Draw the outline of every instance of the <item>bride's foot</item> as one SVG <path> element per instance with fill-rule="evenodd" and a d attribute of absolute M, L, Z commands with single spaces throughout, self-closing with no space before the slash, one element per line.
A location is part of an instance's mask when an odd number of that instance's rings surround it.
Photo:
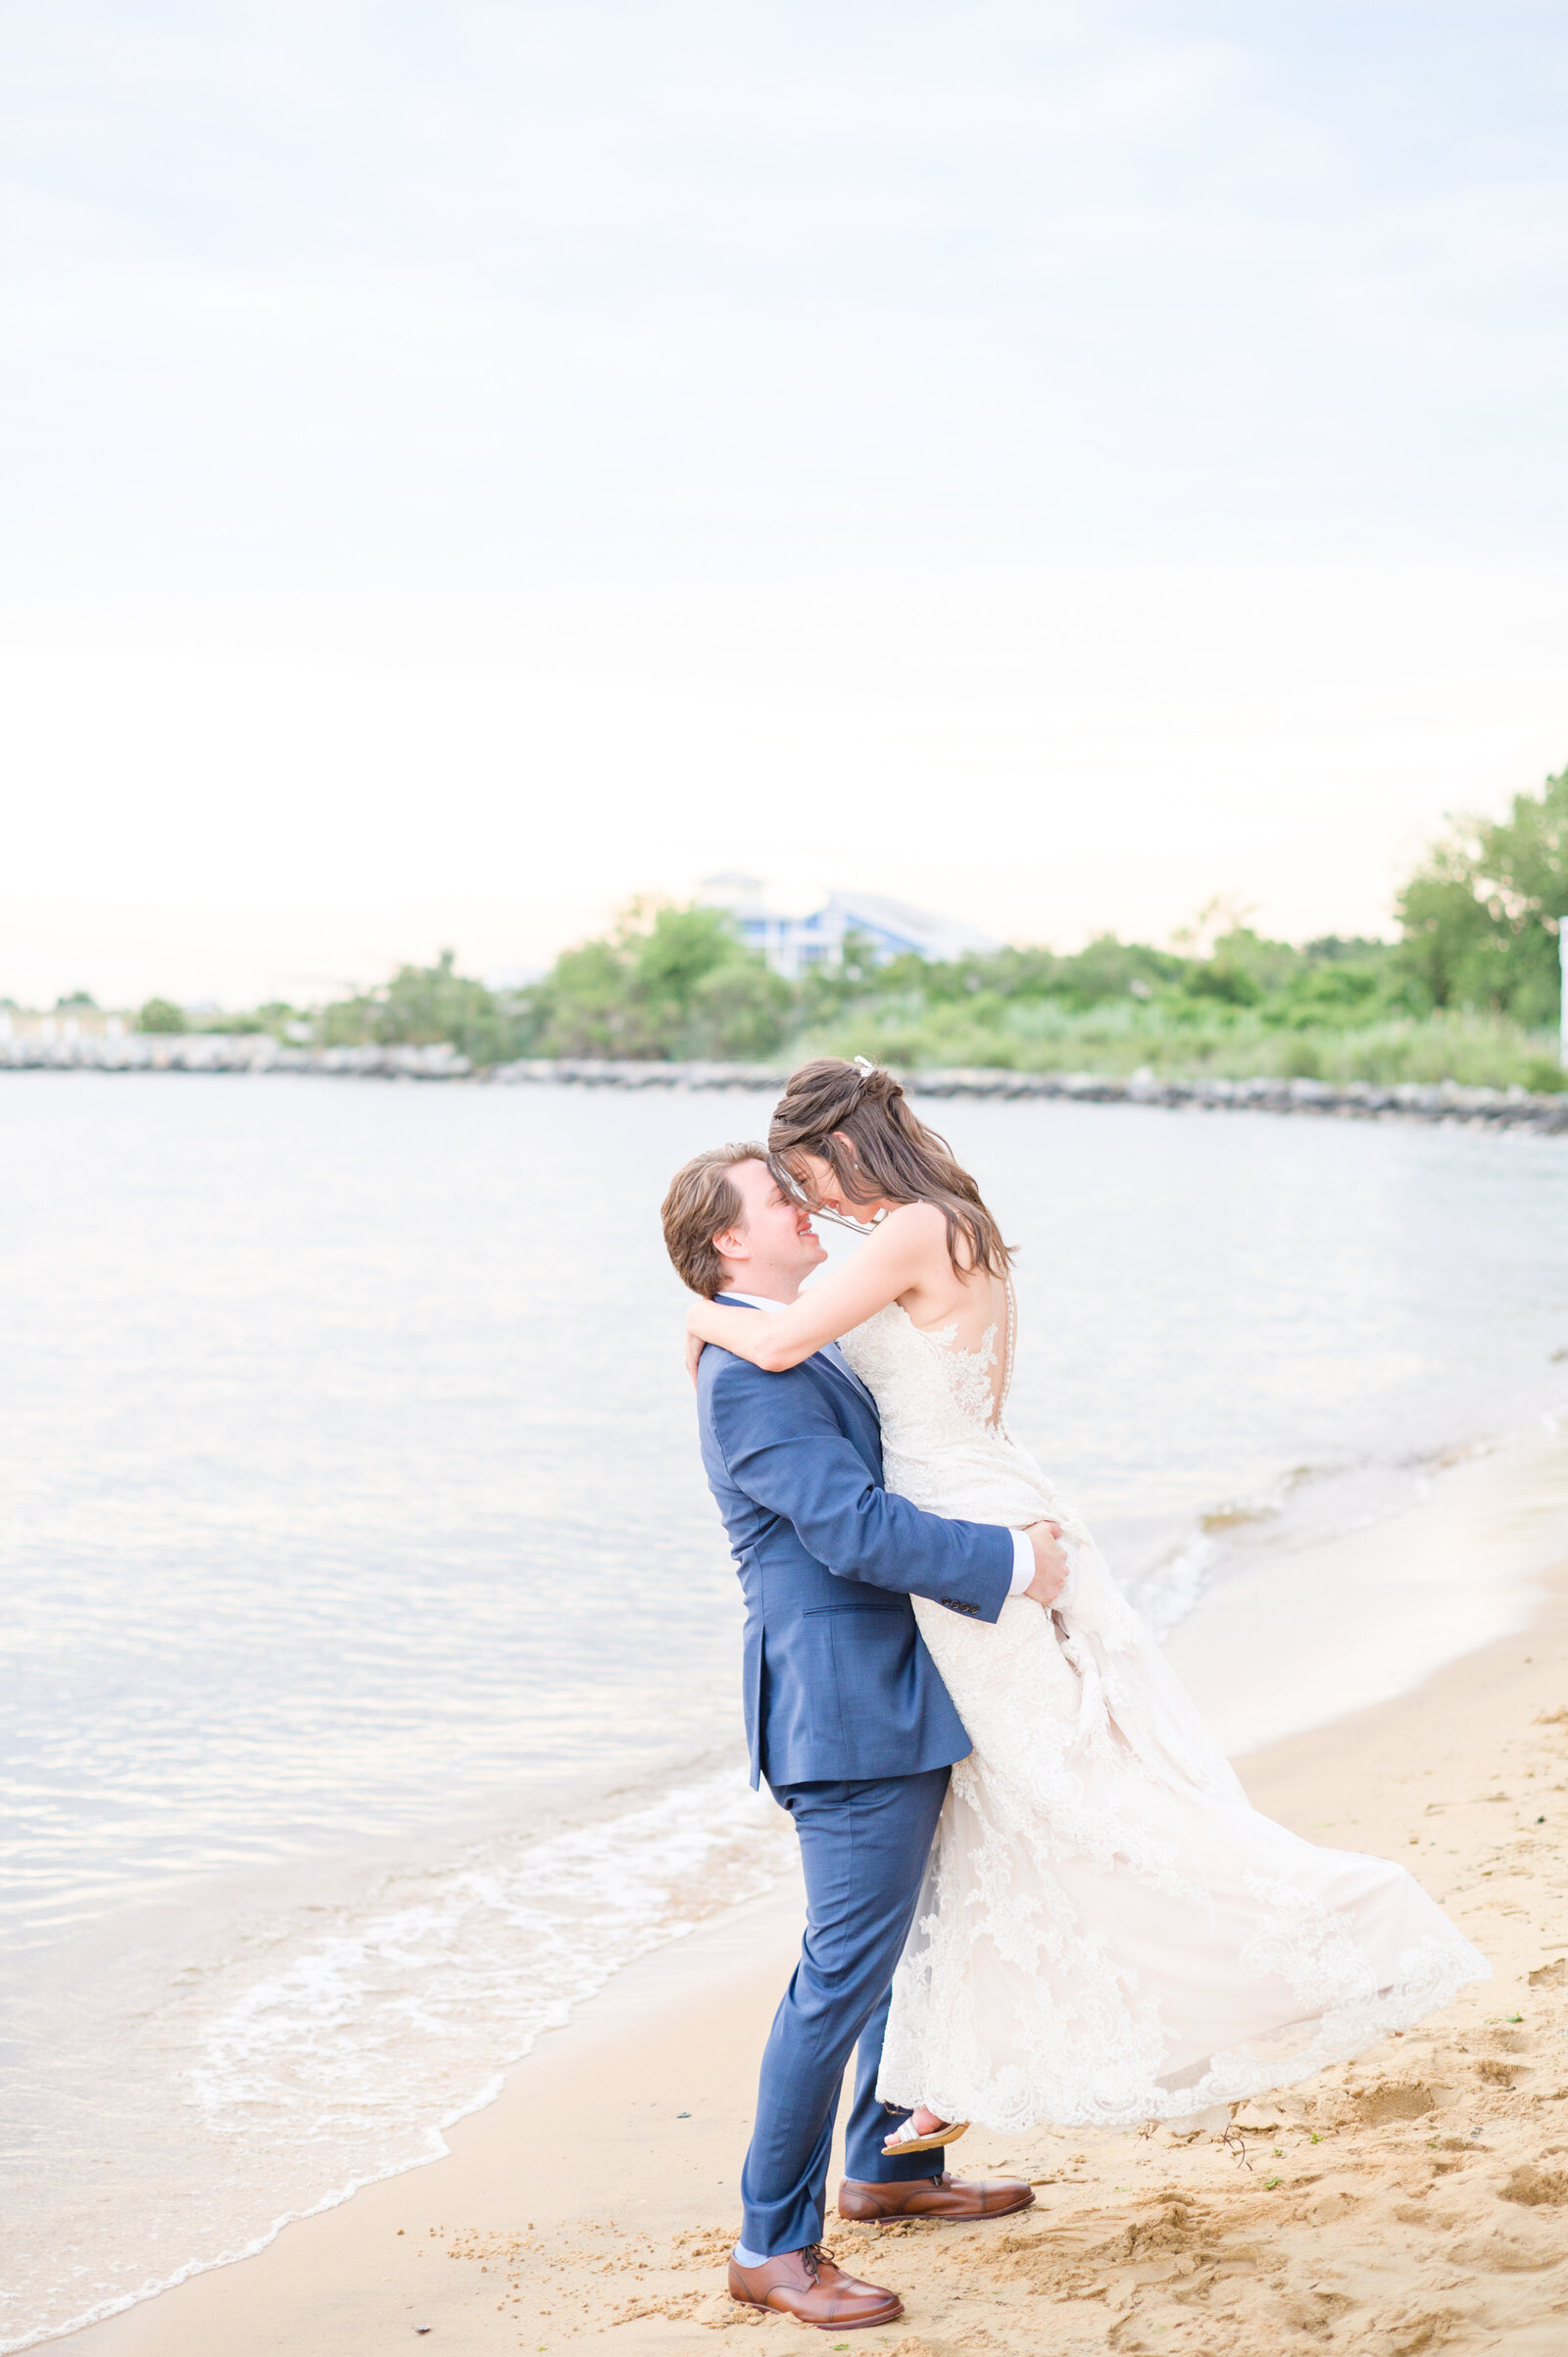
<path fill-rule="evenodd" d="M 882 2150 L 885 2157 L 899 2157 L 939 2148 L 956 2140 L 965 2133 L 969 2123 L 945 2121 L 927 2107 L 918 2106 L 907 2120 L 885 2140 Z"/>

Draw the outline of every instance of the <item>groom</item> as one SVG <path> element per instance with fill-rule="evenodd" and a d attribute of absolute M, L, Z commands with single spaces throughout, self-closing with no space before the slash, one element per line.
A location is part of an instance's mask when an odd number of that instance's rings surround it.
<path fill-rule="evenodd" d="M 978 2220 L 1029 2207 L 1034 2196 L 1021 2182 L 967 2183 L 948 2177 L 940 2150 L 886 2158 L 883 2141 L 909 2114 L 875 2093 L 894 1969 L 911 1924 L 952 1764 L 972 1747 L 914 1623 L 910 1594 L 992 1623 L 1011 1593 L 1051 1604 L 1066 1578 L 1066 1563 L 1049 1524 L 1024 1532 L 928 1515 L 884 1489 L 876 1404 L 834 1344 L 785 1373 L 765 1373 L 717 1347 L 703 1350 L 697 1379 L 704 1467 L 724 1519 L 745 1595 L 744 1705 L 754 1787 L 761 1777 L 797 1824 L 808 1912 L 800 1961 L 777 2013 L 762 2059 L 756 2123 L 742 2177 L 744 2227 L 728 2274 L 733 2298 L 833 2332 L 890 2322 L 904 2313 L 897 2294 L 843 2274 L 821 2250 L 830 2146 L 845 2066 L 859 2041 L 839 2214 L 858 2220 L 903 2217 Z M 662 1208 L 664 1239 L 677 1272 L 693 1292 L 767 1311 L 787 1306 L 826 1255 L 806 1212 L 776 1186 L 760 1145 L 733 1144 L 697 1156 L 674 1176 Z"/>

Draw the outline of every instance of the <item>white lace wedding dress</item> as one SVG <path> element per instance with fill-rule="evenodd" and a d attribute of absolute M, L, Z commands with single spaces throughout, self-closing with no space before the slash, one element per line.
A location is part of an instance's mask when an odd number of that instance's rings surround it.
<path fill-rule="evenodd" d="M 1156 1646 L 1111 1580 L 1086 1527 L 1002 1423 L 995 1396 L 996 1328 L 976 1352 L 955 1348 L 956 1329 L 924 1333 L 895 1303 L 844 1337 L 841 1348 L 880 1409 L 887 1487 L 936 1514 L 1018 1524 L 1047 1512 L 1061 1524 L 1073 1575 L 1054 1613 L 1018 1597 L 989 1626 L 915 1597 L 917 1622 L 974 1745 L 955 1769 L 913 1932 L 896 1976 L 879 2090 L 884 2099 L 1012 2132 L 1034 2123 L 1123 2125 L 1183 2118 L 1301 2080 L 1438 2009 L 1491 1967 L 1402 1869 L 1383 1859 L 1316 1847 L 1255 1812 Z"/>

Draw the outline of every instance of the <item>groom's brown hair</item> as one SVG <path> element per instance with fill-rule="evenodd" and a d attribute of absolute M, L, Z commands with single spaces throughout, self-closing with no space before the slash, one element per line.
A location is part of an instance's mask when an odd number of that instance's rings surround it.
<path fill-rule="evenodd" d="M 710 1149 L 688 1161 L 673 1177 L 662 1208 L 664 1241 L 675 1270 L 690 1290 L 711 1300 L 723 1283 L 723 1267 L 712 1239 L 741 1223 L 745 1211 L 742 1197 L 730 1174 L 735 1164 L 754 1159 L 766 1163 L 768 1151 L 760 1143 L 743 1142 Z"/>

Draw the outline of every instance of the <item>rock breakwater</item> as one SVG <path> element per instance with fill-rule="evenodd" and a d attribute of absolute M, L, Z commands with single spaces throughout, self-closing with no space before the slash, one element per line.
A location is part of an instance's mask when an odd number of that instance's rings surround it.
<path fill-rule="evenodd" d="M 86 1037 L 65 1041 L 25 1037 L 0 1041 L 0 1069 L 90 1070 L 108 1072 L 253 1073 L 287 1072 L 363 1077 L 439 1080 L 472 1078 L 475 1067 L 447 1043 L 425 1046 L 305 1048 L 282 1044 L 266 1035 L 194 1033 Z"/>
<path fill-rule="evenodd" d="M 791 1065 L 591 1059 L 524 1059 L 489 1068 L 476 1067 L 450 1045 L 304 1048 L 254 1035 L 184 1034 L 49 1041 L 23 1038 L 0 1042 L 0 1069 L 283 1074 L 396 1080 L 464 1081 L 488 1086 L 569 1086 L 625 1090 L 767 1091 L 782 1087 Z M 1568 1134 L 1568 1092 L 1552 1095 L 1437 1083 L 1330 1083 L 1304 1078 L 1168 1078 L 1142 1071 L 1126 1077 L 1092 1073 L 1030 1072 L 989 1067 L 917 1070 L 905 1075 L 911 1092 L 925 1097 L 1057 1100 L 1212 1110 L 1249 1110 L 1356 1118 L 1408 1119 Z"/>

